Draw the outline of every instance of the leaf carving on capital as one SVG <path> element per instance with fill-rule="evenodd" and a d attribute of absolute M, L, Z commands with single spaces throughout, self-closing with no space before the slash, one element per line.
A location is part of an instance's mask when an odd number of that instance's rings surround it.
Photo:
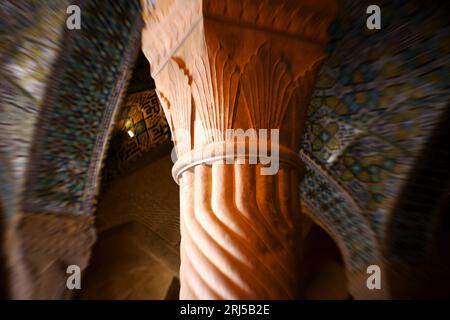
<path fill-rule="evenodd" d="M 281 1 L 267 0 L 141 0 L 143 19 L 146 25 L 143 31 L 143 50 L 152 67 L 152 75 L 156 76 L 175 53 L 191 36 L 198 29 L 205 26 L 205 21 L 220 21 L 243 28 L 258 29 L 264 32 L 279 34 L 286 34 L 319 45 L 325 44 L 327 37 L 327 27 L 335 16 L 337 11 L 336 0 L 307 1 L 303 0 L 285 0 Z"/>
<path fill-rule="evenodd" d="M 257 129 L 281 129 L 281 131 L 287 131 L 292 132 L 292 136 L 289 140 L 295 148 L 299 145 L 304 116 L 309 98 L 312 92 L 318 68 L 321 64 L 323 57 L 319 57 L 316 61 L 305 67 L 305 69 L 299 71 L 299 75 L 295 76 L 292 72 L 293 70 L 283 57 L 283 54 L 278 50 L 269 42 L 265 42 L 258 48 L 257 52 L 250 57 L 243 69 L 241 77 L 241 93 L 244 106 L 250 120 L 250 127 Z"/>
<path fill-rule="evenodd" d="M 239 89 L 240 73 L 236 63 L 233 60 L 219 43 L 209 43 L 207 48 L 204 42 L 204 52 L 209 52 L 204 54 L 196 55 L 192 58 L 192 92 L 195 105 L 196 117 L 201 123 L 203 131 L 201 144 L 225 140 L 225 130 L 233 127 L 233 123 L 235 115 Z"/>
<path fill-rule="evenodd" d="M 251 123 L 251 127 L 258 129 L 262 128 L 265 129 L 279 129 L 281 125 L 297 85 L 288 67 L 280 54 L 273 49 L 270 43 L 267 42 L 260 46 L 257 52 L 249 60 L 245 66 L 242 73 L 242 92 L 245 104 Z"/>
<path fill-rule="evenodd" d="M 186 70 L 182 68 L 181 59 L 172 58 L 156 79 L 157 93 L 170 127 L 178 156 L 191 150 L 192 110 L 192 96 L 191 91 L 190 78 Z"/>

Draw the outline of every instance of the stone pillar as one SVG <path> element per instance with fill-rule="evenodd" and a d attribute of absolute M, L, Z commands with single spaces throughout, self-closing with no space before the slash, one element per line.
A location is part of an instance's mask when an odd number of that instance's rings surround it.
<path fill-rule="evenodd" d="M 13 299 L 37 300 L 46 299 L 71 299 L 78 290 L 69 290 L 67 286 L 67 279 L 71 275 L 66 272 L 69 265 L 77 265 L 82 272 L 87 267 L 91 254 L 91 250 L 96 238 L 92 217 L 86 216 L 57 215 L 37 213 L 25 213 L 16 215 L 9 221 L 5 241 L 5 248 L 8 253 L 7 262 L 7 270 L 9 281 L 9 296 Z"/>
<path fill-rule="evenodd" d="M 306 109 L 319 65 L 325 56 L 324 48 L 327 37 L 327 27 L 338 10 L 333 0 L 304 0 L 268 1 L 246 0 L 175 0 L 161 1 L 143 0 L 143 14 L 146 25 L 142 36 L 143 50 L 150 63 L 158 94 L 170 126 L 178 159 L 173 169 L 174 178 L 180 184 L 181 222 L 181 299 L 288 299 L 302 297 L 302 256 L 299 195 L 298 188 L 303 166 L 298 157 Z M 245 133 L 254 139 L 239 139 L 239 133 Z M 238 159 L 230 156 L 232 150 Z"/>

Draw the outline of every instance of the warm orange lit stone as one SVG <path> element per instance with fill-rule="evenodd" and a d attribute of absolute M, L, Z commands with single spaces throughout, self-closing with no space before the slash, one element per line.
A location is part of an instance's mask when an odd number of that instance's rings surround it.
<path fill-rule="evenodd" d="M 300 0 L 282 1 L 231 0 L 218 1 L 212 0 L 143 1 L 143 14 L 146 25 L 142 37 L 143 51 L 150 62 L 159 97 L 172 131 L 178 158 L 183 159 L 194 150 L 203 150 L 223 142 L 234 143 L 224 132 L 228 129 L 279 129 L 279 143 L 286 152 L 280 155 L 279 171 L 273 175 L 261 175 L 260 164 L 224 164 L 219 161 L 208 164 L 200 162 L 191 166 L 184 159 L 181 167 L 189 168 L 180 173 L 181 267 L 181 299 L 289 299 L 302 297 L 302 249 L 298 187 L 301 174 L 301 164 L 294 166 L 286 159 L 299 151 L 306 107 L 311 94 L 317 70 L 325 56 L 324 49 L 327 38 L 327 27 L 337 12 L 335 1 Z M 212 130 L 215 135 L 205 135 Z"/>

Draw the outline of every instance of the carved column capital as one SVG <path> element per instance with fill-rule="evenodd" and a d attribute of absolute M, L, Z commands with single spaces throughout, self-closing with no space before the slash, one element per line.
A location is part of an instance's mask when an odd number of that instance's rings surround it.
<path fill-rule="evenodd" d="M 324 46 L 327 38 L 326 31 L 336 11 L 335 1 L 288 1 L 226 0 L 222 1 L 202 0 L 185 1 L 181 0 L 157 1 L 149 0 L 143 2 L 145 26 L 143 33 L 143 50 L 150 63 L 160 99 L 168 117 L 172 131 L 183 129 L 192 133 L 190 137 L 174 137 L 177 150 L 179 156 L 195 147 L 201 147 L 204 143 L 226 140 L 223 135 L 208 137 L 207 141 L 198 141 L 205 133 L 196 131 L 193 121 L 199 121 L 201 125 L 196 129 L 224 132 L 228 128 L 281 129 L 280 143 L 298 151 L 300 143 L 299 139 L 302 128 L 304 107 L 312 88 L 316 69 L 324 57 Z"/>
<path fill-rule="evenodd" d="M 221 1 L 211 0 L 142 0 L 144 22 L 147 26 L 143 33 L 145 40 L 143 44 L 143 49 L 152 66 L 152 71 L 154 75 L 158 74 L 165 64 L 176 55 L 184 44 L 189 45 L 191 35 L 201 29 L 206 34 L 220 35 L 222 37 L 214 37 L 229 50 L 229 45 L 240 51 L 254 52 L 268 36 L 284 41 L 289 38 L 295 42 L 302 42 L 317 46 L 319 51 L 327 40 L 327 27 L 336 14 L 337 7 L 334 0 L 317 1 L 311 0 L 285 0 L 281 1 L 265 0 L 225 0 Z M 280 49 L 289 50 L 291 46 L 295 48 L 296 44 L 284 44 Z M 245 47 L 240 47 L 239 43 L 245 43 Z M 251 34 L 252 38 L 247 36 Z"/>

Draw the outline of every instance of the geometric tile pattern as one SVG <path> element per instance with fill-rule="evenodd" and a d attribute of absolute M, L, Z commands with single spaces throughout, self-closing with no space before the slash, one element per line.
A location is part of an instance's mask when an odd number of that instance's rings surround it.
<path fill-rule="evenodd" d="M 129 139 L 129 141 L 135 140 L 137 143 L 140 149 L 145 150 L 151 146 L 169 138 L 168 124 L 158 100 L 155 90 L 151 89 L 143 92 L 132 94 L 126 97 L 126 99 L 120 111 L 119 119 L 117 121 L 118 129 L 126 132 L 130 131 L 134 133 L 133 139 Z"/>
<path fill-rule="evenodd" d="M 344 261 L 346 265 L 346 269 L 351 272 L 358 270 L 360 265 L 369 265 L 377 259 L 376 243 L 373 232 L 369 227 L 361 213 L 359 208 L 343 193 L 341 189 L 334 184 L 330 183 L 325 176 L 320 173 L 320 170 L 315 170 L 314 165 L 311 165 L 306 168 L 305 176 L 300 189 L 302 200 L 302 205 L 307 207 L 311 211 L 315 213 L 315 217 L 328 231 L 333 238 L 342 239 L 352 239 L 347 241 L 337 241 L 341 251 L 346 258 Z"/>
<path fill-rule="evenodd" d="M 48 81 L 51 75 L 52 66 L 58 55 L 68 4 L 66 0 L 33 2 L 21 0 L 14 1 L 1 1 L 0 6 L 0 34 L 1 38 L 0 51 L 0 157 L 2 162 L 0 171 L 4 171 L 5 175 L 0 178 L 0 197 L 2 197 L 3 213 L 6 218 L 12 217 L 19 207 L 19 199 L 25 184 L 25 174 L 34 135 L 34 128 L 42 106 Z"/>
<path fill-rule="evenodd" d="M 448 4 L 435 2 L 425 4 L 418 1 L 385 1 L 380 4 L 382 15 L 382 30 L 368 30 L 365 26 L 367 16 L 364 11 L 372 2 L 343 1 L 343 10 L 330 29 L 331 37 L 327 50 L 329 55 L 318 75 L 315 91 L 307 111 L 302 153 L 310 165 L 312 175 L 321 175 L 321 186 L 316 177 L 307 177 L 301 186 L 317 192 L 302 195 L 303 201 L 308 203 L 316 216 L 335 215 L 331 206 L 323 206 L 324 201 L 318 194 L 325 184 L 339 187 L 332 192 L 349 195 L 357 206 L 380 242 L 387 238 L 388 222 L 395 216 L 394 205 L 402 190 L 407 187 L 407 181 L 414 174 L 416 159 L 421 156 L 423 148 L 438 126 L 450 98 L 450 28 L 447 17 L 444 12 L 448 12 Z M 357 245 L 358 237 L 349 238 L 342 233 L 343 241 Z"/>
<path fill-rule="evenodd" d="M 109 146 L 108 154 L 105 159 L 105 167 L 102 173 L 102 179 L 106 182 L 110 182 L 134 161 L 141 157 L 150 150 L 164 142 L 170 141 L 170 130 L 154 89 L 150 89 L 145 91 L 130 94 L 126 96 L 118 111 L 112 136 Z"/>
<path fill-rule="evenodd" d="M 101 162 L 114 112 L 124 89 L 130 64 L 134 59 L 140 44 L 139 39 L 142 22 L 140 18 L 139 1 L 119 0 L 114 2 L 88 1 L 82 7 L 81 30 L 67 30 L 62 47 L 59 62 L 54 71 L 54 79 L 45 101 L 43 115 L 38 126 L 40 130 L 36 136 L 36 145 L 33 151 L 26 198 L 26 211 L 79 214 L 90 214 L 97 185 Z"/>

